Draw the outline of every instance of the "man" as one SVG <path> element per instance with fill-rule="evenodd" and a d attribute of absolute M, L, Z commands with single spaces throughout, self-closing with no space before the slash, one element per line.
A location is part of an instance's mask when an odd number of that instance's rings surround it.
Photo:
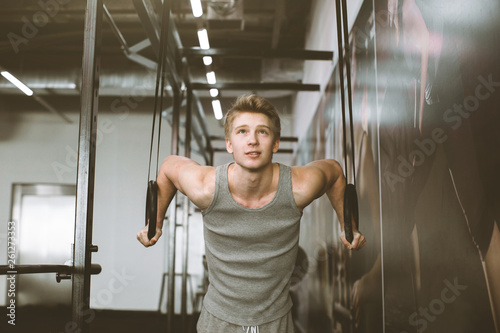
<path fill-rule="evenodd" d="M 204 233 L 210 282 L 197 327 L 199 333 L 252 332 L 286 333 L 293 332 L 291 312 L 292 303 L 289 294 L 290 281 L 298 250 L 299 224 L 303 209 L 314 200 L 326 193 L 339 218 L 343 231 L 343 198 L 345 179 L 340 165 L 334 160 L 315 161 L 301 167 L 290 167 L 272 162 L 273 154 L 278 151 L 281 129 L 279 116 L 274 106 L 267 100 L 254 95 L 245 95 L 238 98 L 227 114 L 225 124 L 226 147 L 228 152 L 233 155 L 234 163 L 217 167 L 203 166 L 187 158 L 176 156 L 168 156 L 163 163 L 157 178 L 158 188 L 158 211 L 156 235 L 148 241 L 146 226 L 136 237 L 145 246 L 155 245 L 162 233 L 163 218 L 170 202 L 178 190 L 184 194 L 202 211 L 204 222 Z M 351 249 L 359 249 L 365 245 L 365 239 L 353 222 L 354 240 L 350 245 L 342 234 L 341 238 L 345 246 Z"/>

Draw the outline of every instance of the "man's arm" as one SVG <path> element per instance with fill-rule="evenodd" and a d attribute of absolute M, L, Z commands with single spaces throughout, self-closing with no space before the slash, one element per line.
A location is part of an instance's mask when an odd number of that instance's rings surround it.
<path fill-rule="evenodd" d="M 346 185 L 346 181 L 341 167 L 337 161 L 330 159 L 325 159 L 311 162 L 305 166 L 294 168 L 293 178 L 296 180 L 293 183 L 295 200 L 299 209 L 303 209 L 314 200 L 325 194 L 328 196 L 332 206 L 336 213 L 340 222 L 341 232 L 341 239 L 345 246 L 350 249 L 359 249 L 365 245 L 366 241 L 363 235 L 358 231 L 354 221 L 351 221 L 353 228 L 354 239 L 351 244 L 345 239 L 344 228 L 344 218 L 343 214 L 344 192 Z"/>
<path fill-rule="evenodd" d="M 215 181 L 215 169 L 212 167 L 207 167 L 201 166 L 196 162 L 185 157 L 171 155 L 165 159 L 160 168 L 157 178 L 158 191 L 157 194 L 157 223 L 155 236 L 149 240 L 147 235 L 148 227 L 147 225 L 137 233 L 137 238 L 143 245 L 147 247 L 155 244 L 162 234 L 163 221 L 167 210 L 173 198 L 178 190 L 185 195 L 197 206 L 202 210 L 208 207 L 212 199 Z"/>

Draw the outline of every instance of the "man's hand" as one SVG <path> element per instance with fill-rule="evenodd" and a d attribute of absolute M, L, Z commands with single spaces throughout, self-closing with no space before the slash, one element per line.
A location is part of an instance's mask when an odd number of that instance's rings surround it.
<path fill-rule="evenodd" d="M 353 230 L 353 239 L 352 243 L 350 243 L 346 240 L 345 233 L 344 231 L 341 232 L 340 237 L 341 240 L 345 246 L 347 248 L 351 250 L 358 250 L 362 248 L 366 243 L 366 240 L 364 236 L 357 230 Z"/>
<path fill-rule="evenodd" d="M 162 234 L 162 229 L 157 227 L 155 236 L 149 240 L 148 237 L 148 225 L 147 225 L 137 233 L 137 240 L 146 247 L 147 247 L 151 246 L 157 243 Z"/>

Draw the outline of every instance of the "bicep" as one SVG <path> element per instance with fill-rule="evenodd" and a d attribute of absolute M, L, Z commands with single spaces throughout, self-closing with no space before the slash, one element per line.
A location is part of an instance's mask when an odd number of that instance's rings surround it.
<path fill-rule="evenodd" d="M 183 194 L 187 196 L 193 203 L 201 209 L 206 208 L 212 199 L 215 180 L 215 168 L 206 166 L 202 166 L 191 160 L 187 160 L 176 165 L 172 172 L 172 181 L 177 189 Z"/>
<path fill-rule="evenodd" d="M 338 162 L 331 160 L 321 160 L 319 161 L 315 161 L 310 163 L 305 166 L 296 168 L 296 181 L 294 185 L 294 195 L 298 206 L 303 208 L 309 204 L 314 200 L 320 197 L 333 187 L 333 185 L 342 174 L 342 170 Z"/>
<path fill-rule="evenodd" d="M 187 189 L 195 185 L 197 177 L 193 176 L 197 173 L 197 168 L 202 168 L 199 164 L 192 160 L 185 157 L 172 155 L 164 160 L 160 169 L 160 173 L 158 178 L 158 182 L 164 182 L 169 183 L 178 190 L 187 196 Z"/>
<path fill-rule="evenodd" d="M 332 159 L 324 159 L 326 160 L 313 161 L 306 166 L 311 166 L 313 170 L 316 169 L 318 174 L 317 177 L 321 182 L 323 194 L 339 179 L 339 177 L 343 176 L 343 172 L 342 168 L 338 162 Z"/>

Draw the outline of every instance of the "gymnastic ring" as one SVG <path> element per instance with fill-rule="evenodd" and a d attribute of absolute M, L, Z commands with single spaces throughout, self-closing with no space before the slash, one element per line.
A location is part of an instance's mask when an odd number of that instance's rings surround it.
<path fill-rule="evenodd" d="M 359 225 L 358 202 L 356 189 L 353 184 L 347 184 L 345 188 L 344 195 L 344 228 L 346 240 L 350 243 L 352 243 L 354 237 L 352 227 L 352 220 L 354 219 L 355 224 L 358 229 Z"/>
<path fill-rule="evenodd" d="M 148 240 L 154 237 L 156 233 L 157 215 L 157 191 L 158 187 L 156 181 L 150 180 L 148 183 L 147 193 L 146 200 L 146 209 L 145 224 L 148 225 Z"/>

